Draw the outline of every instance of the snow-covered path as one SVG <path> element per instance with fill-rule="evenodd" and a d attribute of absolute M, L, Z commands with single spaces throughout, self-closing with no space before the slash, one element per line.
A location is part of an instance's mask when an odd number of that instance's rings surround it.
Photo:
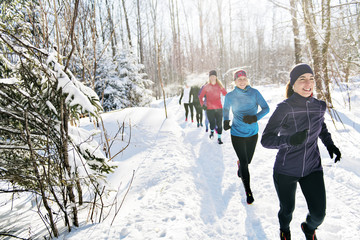
<path fill-rule="evenodd" d="M 133 184 L 122 208 L 112 227 L 106 222 L 79 230 L 67 235 L 65 239 L 127 239 L 278 239 L 278 222 L 277 218 L 278 202 L 272 180 L 272 171 L 276 150 L 264 149 L 259 142 L 251 166 L 250 164 L 251 183 L 255 201 L 251 206 L 246 204 L 243 186 L 236 174 L 236 156 L 231 144 L 230 132 L 222 132 L 223 145 L 218 145 L 215 140 L 210 140 L 203 128 L 197 128 L 195 123 L 184 123 L 184 109 L 173 99 L 167 99 L 168 117 L 165 121 L 161 100 L 153 104 L 153 108 L 135 109 L 120 112 L 105 119 L 108 125 L 116 119 L 131 118 L 133 123 L 133 145 L 118 159 L 121 168 L 110 179 L 111 183 L 128 182 L 132 173 L 132 169 L 136 170 Z M 318 239 L 347 239 L 360 233 L 360 200 L 360 164 L 359 143 L 355 140 L 360 139 L 358 131 L 347 126 L 347 130 L 336 130 L 329 118 L 327 121 L 328 127 L 332 133 L 335 141 L 343 153 L 343 161 L 334 166 L 325 148 L 321 146 L 327 192 L 327 216 L 317 232 Z M 299 227 L 307 215 L 307 206 L 299 188 L 298 190 L 296 207 L 291 225 L 293 239 L 305 239 Z M 259 122 L 261 134 L 271 113 L 282 99 L 271 86 L 258 88 L 271 106 L 271 112 Z M 124 184 L 123 193 L 126 189 Z"/>
<path fill-rule="evenodd" d="M 123 239 L 127 240 L 180 239 L 211 239 L 270 240 L 279 239 L 277 214 L 279 206 L 272 178 L 272 169 L 277 150 L 264 149 L 259 142 L 250 167 L 251 183 L 255 201 L 251 206 L 246 204 L 244 189 L 240 180 L 237 176 L 236 156 L 231 143 L 229 130 L 222 133 L 223 145 L 218 145 L 216 139 L 210 140 L 204 128 L 197 128 L 195 123 L 184 123 L 184 108 L 178 104 L 178 98 L 168 98 L 167 102 L 168 116 L 166 120 L 162 100 L 155 102 L 149 108 L 134 108 L 102 114 L 109 135 L 114 136 L 121 122 L 131 123 L 131 145 L 114 159 L 120 165 L 108 179 L 114 190 L 119 189 L 117 208 L 125 195 L 134 171 L 134 179 L 129 192 L 112 226 L 110 226 L 113 216 L 109 216 L 104 222 L 97 224 L 86 223 L 87 215 L 81 216 L 81 226 L 69 233 L 64 233 L 57 239 L 76 240 L 107 240 Z M 360 120 L 358 116 L 360 103 L 354 96 L 352 112 L 340 107 L 342 100 L 337 91 L 333 95 L 344 124 L 336 123 L 337 130 L 328 115 L 325 119 L 336 144 L 342 152 L 343 158 L 339 164 L 334 165 L 321 141 L 319 141 L 324 166 L 324 174 L 327 191 L 327 215 L 324 222 L 317 231 L 318 240 L 353 239 L 360 234 L 360 143 Z M 1 224 L 9 224 L 16 217 L 18 226 L 29 226 L 24 232 L 24 237 L 28 236 L 29 228 L 33 232 L 43 228 L 35 209 L 27 199 L 14 200 L 14 209 L 24 209 L 20 212 L 13 212 L 8 204 L 0 209 Z M 307 208 L 301 192 L 298 187 L 296 207 L 291 225 L 293 239 L 305 239 L 299 225 L 306 218 Z M 285 87 L 269 86 L 257 87 L 269 104 L 271 110 L 267 116 L 259 121 L 260 135 L 277 103 L 283 99 L 280 93 Z M 112 150 L 114 154 L 127 144 L 127 139 L 115 141 Z M 93 130 L 93 124 L 82 118 L 81 127 Z"/>

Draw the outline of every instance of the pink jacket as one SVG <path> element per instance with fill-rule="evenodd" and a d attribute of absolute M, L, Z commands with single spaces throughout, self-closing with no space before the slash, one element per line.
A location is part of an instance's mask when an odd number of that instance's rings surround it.
<path fill-rule="evenodd" d="M 225 95 L 224 96 L 228 93 L 227 92 L 224 88 L 222 88 L 217 84 L 214 85 L 210 84 L 206 84 L 202 90 L 199 97 L 200 103 L 202 107 L 204 103 L 203 99 L 205 95 L 206 97 L 206 103 L 207 109 L 211 110 L 212 109 L 220 109 L 222 108 L 221 99 L 221 94 Z"/>

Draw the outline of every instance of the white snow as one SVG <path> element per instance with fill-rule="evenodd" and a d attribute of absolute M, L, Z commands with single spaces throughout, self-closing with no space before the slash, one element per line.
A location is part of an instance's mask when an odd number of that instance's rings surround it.
<path fill-rule="evenodd" d="M 69 75 L 64 72 L 65 67 L 58 63 L 56 59 L 56 52 L 52 50 L 49 54 L 47 61 L 46 61 L 48 65 L 53 64 L 54 66 L 54 72 L 56 76 L 58 82 L 57 89 L 62 88 L 62 92 L 68 94 L 65 101 L 71 106 L 79 105 L 83 111 L 86 111 L 95 115 L 96 107 L 90 102 L 89 97 L 93 97 L 98 98 L 94 92 L 90 88 L 86 87 L 75 78 L 75 76 L 69 73 Z M 70 74 L 71 80 L 69 77 Z"/>
<path fill-rule="evenodd" d="M 14 78 L 6 78 L 0 79 L 0 83 L 5 84 L 10 84 L 8 85 L 14 84 L 19 82 L 19 80 L 13 77 Z"/>
<path fill-rule="evenodd" d="M 279 205 L 272 178 L 274 160 L 277 151 L 263 148 L 259 142 L 252 162 L 250 166 L 251 184 L 255 200 L 252 205 L 247 205 L 242 184 L 236 174 L 237 168 L 236 164 L 237 158 L 232 146 L 229 131 L 223 132 L 222 137 L 224 144 L 219 146 L 215 140 L 209 139 L 204 127 L 197 128 L 196 123 L 184 122 L 184 108 L 178 104 L 178 97 L 167 99 L 168 118 L 166 119 L 162 100 L 156 101 L 148 108 L 131 108 L 102 115 L 108 134 L 114 136 L 117 131 L 119 123 L 131 124 L 131 142 L 129 147 L 113 159 L 119 167 L 107 178 L 113 189 L 120 189 L 118 204 L 123 200 L 134 170 L 135 175 L 131 188 L 112 226 L 113 214 L 102 223 L 94 224 L 86 222 L 87 212 L 81 219 L 82 226 L 69 233 L 64 233 L 57 239 L 66 240 L 84 239 L 99 240 L 125 239 L 127 240 L 152 239 L 235 239 L 267 240 L 279 239 L 279 228 L 277 216 Z M 330 158 L 325 147 L 319 142 L 324 168 L 324 175 L 327 191 L 327 214 L 325 220 L 317 231 L 318 239 L 328 240 L 337 239 L 355 239 L 360 233 L 360 146 L 359 141 L 360 137 L 359 98 L 352 96 L 351 112 L 344 105 L 343 94 L 335 88 L 333 92 L 334 103 L 343 123 L 336 119 L 336 126 L 327 114 L 326 123 L 335 143 L 342 152 L 342 160 L 335 165 Z M 260 120 L 259 141 L 263 130 L 277 103 L 283 100 L 285 86 L 269 85 L 271 86 L 255 86 L 263 95 L 270 107 L 270 113 Z M 291 228 L 293 239 L 305 239 L 299 224 L 306 219 L 307 206 L 299 187 Z M 113 155 L 124 147 L 130 134 L 127 129 L 124 141 L 116 140 L 112 149 Z M 32 209 L 25 199 L 13 202 L 27 213 Z M 95 125 L 86 118 L 80 120 L 80 126 L 90 131 Z M 16 216 L 9 214 L 9 207 L 1 207 L 0 218 L 4 220 L 7 213 L 14 220 Z M 39 220 L 32 219 L 32 231 L 41 224 Z M 19 218 L 20 224 L 25 225 L 26 218 Z M 352 93 L 360 93 L 358 89 Z"/>
<path fill-rule="evenodd" d="M 57 111 L 53 104 L 49 101 L 46 101 L 46 105 L 56 114 L 57 114 Z"/>

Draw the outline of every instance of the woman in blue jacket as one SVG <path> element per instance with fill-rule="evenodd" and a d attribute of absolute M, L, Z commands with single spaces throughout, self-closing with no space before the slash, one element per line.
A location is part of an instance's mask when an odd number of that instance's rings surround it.
<path fill-rule="evenodd" d="M 270 118 L 264 131 L 262 136 L 261 143 L 264 147 L 274 149 L 279 149 L 276 158 L 274 166 L 273 175 L 274 182 L 280 204 L 280 209 L 278 213 L 278 217 L 280 225 L 280 238 L 288 240 L 291 238 L 290 233 L 290 224 L 295 205 L 295 197 L 297 184 L 298 182 L 306 200 L 309 211 L 305 222 L 300 225 L 307 239 L 316 239 L 315 229 L 323 222 L 325 215 L 326 203 L 325 184 L 324 186 L 323 172 L 318 145 L 318 137 L 322 140 L 332 159 L 334 152 L 336 155 L 335 162 L 340 160 L 341 154 L 339 150 L 334 144 L 324 121 L 324 115 L 326 111 L 326 103 L 313 97 L 313 91 L 315 84 L 313 72 L 310 66 L 306 64 L 299 64 L 294 67 L 290 74 L 290 80 L 287 86 L 287 99 L 279 104 Z"/>
<path fill-rule="evenodd" d="M 224 130 L 227 130 L 231 128 L 231 136 L 232 144 L 239 160 L 238 163 L 238 176 L 242 179 L 246 193 L 247 203 L 250 204 L 254 201 L 253 195 L 250 186 L 250 176 L 248 166 L 251 162 L 254 153 L 258 138 L 258 131 L 259 129 L 257 121 L 266 115 L 269 111 L 268 105 L 258 90 L 251 87 L 247 78 L 246 73 L 243 69 L 234 73 L 235 88 L 225 96 L 223 111 L 224 119 Z M 231 107 L 233 115 L 232 127 L 230 127 L 229 113 Z M 258 111 L 258 106 L 262 107 L 259 113 Z"/>

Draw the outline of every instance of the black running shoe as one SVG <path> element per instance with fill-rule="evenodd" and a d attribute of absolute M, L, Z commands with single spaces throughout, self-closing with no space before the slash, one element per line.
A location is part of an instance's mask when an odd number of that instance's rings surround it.
<path fill-rule="evenodd" d="M 246 191 L 246 196 L 247 200 L 246 198 L 247 204 L 251 205 L 249 204 L 252 204 L 254 201 L 254 199 L 251 191 L 247 192 Z"/>
<path fill-rule="evenodd" d="M 291 236 L 290 231 L 284 231 L 280 230 L 280 239 L 283 240 L 291 240 Z"/>
<path fill-rule="evenodd" d="M 301 228 L 304 234 L 305 234 L 306 240 L 317 240 L 317 239 L 316 235 L 315 230 L 310 230 L 308 227 L 306 222 L 302 222 L 304 223 L 301 223 Z"/>
<path fill-rule="evenodd" d="M 220 139 L 222 138 L 218 138 L 218 144 L 223 144 L 222 140 Z"/>
<path fill-rule="evenodd" d="M 209 136 L 210 139 L 213 139 L 214 137 L 214 132 L 212 130 Z"/>

